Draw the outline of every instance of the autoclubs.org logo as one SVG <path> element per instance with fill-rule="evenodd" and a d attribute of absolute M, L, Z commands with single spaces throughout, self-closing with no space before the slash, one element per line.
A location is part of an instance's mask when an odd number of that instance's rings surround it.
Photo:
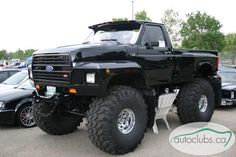
<path fill-rule="evenodd" d="M 233 132 L 229 129 L 221 125 L 214 123 L 199 122 L 197 123 L 191 123 L 184 125 L 181 126 L 172 131 L 172 132 L 169 137 L 169 141 L 172 146 L 176 149 L 180 151 L 188 154 L 197 155 L 210 155 L 219 153 L 224 151 L 228 149 L 234 144 L 235 140 L 235 136 Z"/>

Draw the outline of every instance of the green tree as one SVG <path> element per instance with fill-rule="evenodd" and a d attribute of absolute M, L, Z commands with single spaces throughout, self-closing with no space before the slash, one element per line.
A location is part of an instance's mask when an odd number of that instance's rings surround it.
<path fill-rule="evenodd" d="M 24 51 L 20 49 L 19 49 L 12 54 L 14 58 L 16 58 L 23 59 L 24 57 Z"/>
<path fill-rule="evenodd" d="M 24 58 L 26 58 L 32 56 L 33 52 L 37 51 L 35 50 L 37 49 L 28 49 L 24 51 Z"/>
<path fill-rule="evenodd" d="M 34 49 L 30 49 L 24 50 L 18 49 L 17 51 L 8 53 L 7 56 L 8 59 L 14 58 L 23 59 L 27 58 L 31 56 L 32 56 L 33 52 L 37 51 Z"/>
<path fill-rule="evenodd" d="M 5 50 L 0 50 L 0 59 L 10 59 L 15 58 L 24 59 L 28 57 L 32 56 L 33 52 L 37 51 L 35 50 L 37 49 L 30 49 L 24 50 L 18 49 L 17 51 L 13 52 L 8 52 Z"/>
<path fill-rule="evenodd" d="M 236 59 L 236 33 L 230 33 L 226 35 L 225 38 L 226 45 L 224 49 L 225 53 L 229 56 L 230 56 L 231 60 L 231 63 L 234 64 L 236 63 L 235 61 Z"/>
<path fill-rule="evenodd" d="M 221 23 L 213 17 L 210 16 L 205 13 L 202 13 L 198 11 L 199 12 L 188 14 L 187 17 L 187 21 L 182 23 L 181 35 L 183 39 L 182 44 L 183 47 L 188 48 L 193 48 L 211 50 L 216 50 L 220 51 L 224 48 L 225 44 L 225 39 L 224 34 L 220 32 L 220 28 L 222 27 Z"/>
<path fill-rule="evenodd" d="M 182 20 L 179 16 L 178 12 L 177 12 L 172 9 L 168 9 L 164 11 L 164 15 L 162 19 L 161 20 L 162 23 L 164 23 L 167 30 L 170 36 L 172 43 L 175 46 L 173 47 L 178 47 L 180 43 L 181 39 L 181 35 L 180 32 L 181 28 Z"/>
<path fill-rule="evenodd" d="M 112 18 L 113 23 L 114 22 L 119 21 L 128 21 L 128 18 Z"/>
<path fill-rule="evenodd" d="M 5 60 L 6 59 L 8 60 L 12 58 L 11 55 L 11 53 L 7 52 L 5 56 Z"/>
<path fill-rule="evenodd" d="M 147 16 L 147 12 L 144 10 L 140 11 L 135 14 L 135 20 L 140 20 L 147 21 L 151 21 L 151 19 Z"/>
<path fill-rule="evenodd" d="M 5 50 L 1 50 L 0 53 L 0 59 L 6 59 L 7 51 Z"/>

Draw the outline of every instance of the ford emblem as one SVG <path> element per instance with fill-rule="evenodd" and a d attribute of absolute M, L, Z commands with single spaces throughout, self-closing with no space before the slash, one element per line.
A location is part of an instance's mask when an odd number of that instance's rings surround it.
<path fill-rule="evenodd" d="M 46 71 L 51 72 L 54 70 L 53 66 L 48 65 L 47 67 L 46 65 Z"/>

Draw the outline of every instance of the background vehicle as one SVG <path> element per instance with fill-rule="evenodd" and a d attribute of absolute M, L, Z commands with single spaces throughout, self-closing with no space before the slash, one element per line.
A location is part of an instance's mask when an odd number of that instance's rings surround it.
<path fill-rule="evenodd" d="M 0 90 L 2 90 L 2 91 L 7 89 L 16 88 L 26 81 L 27 80 L 29 79 L 28 75 L 28 71 L 24 70 L 26 71 L 21 71 L 13 75 L 0 84 Z"/>
<path fill-rule="evenodd" d="M 3 69 L 5 70 L 1 69 L 0 72 L 0 83 L 1 83 L 11 76 L 18 72 L 20 71 L 16 69 Z"/>
<path fill-rule="evenodd" d="M 38 51 L 33 54 L 32 70 L 34 83 L 37 90 L 34 97 L 34 119 L 39 128 L 49 134 L 60 135 L 73 132 L 82 121 L 83 117 L 87 117 L 88 122 L 87 126 L 90 140 L 98 147 L 102 150 L 114 154 L 123 154 L 134 150 L 142 140 L 147 126 L 152 126 L 154 121 L 155 110 L 159 96 L 165 93 L 172 93 L 176 89 L 180 89 L 175 103 L 177 107 L 178 115 L 182 123 L 186 123 L 204 121 L 210 121 L 213 113 L 215 105 L 221 103 L 221 79 L 217 76 L 218 64 L 218 53 L 214 51 L 173 49 L 169 37 L 163 24 L 150 22 L 128 21 L 110 22 L 95 25 L 88 27 L 95 31 L 84 44 L 80 45 L 65 46 L 53 49 Z M 164 103 L 168 102 L 166 98 Z"/>
<path fill-rule="evenodd" d="M 25 62 L 22 62 L 22 64 L 21 62 L 19 66 L 16 67 L 19 69 L 27 68 L 28 64 L 25 63 Z"/>
<path fill-rule="evenodd" d="M 25 81 L 19 86 L 15 88 L 4 90 L 5 91 L 0 93 L 0 124 L 16 124 L 16 123 L 21 126 L 27 128 L 35 126 L 35 122 L 33 121 L 32 102 L 32 93 L 35 89 L 34 88 L 33 83 L 29 78 Z"/>
<path fill-rule="evenodd" d="M 232 67 L 222 66 L 220 66 L 219 70 L 219 75 L 221 76 L 222 80 L 222 101 L 221 105 L 236 105 L 236 69 Z"/>

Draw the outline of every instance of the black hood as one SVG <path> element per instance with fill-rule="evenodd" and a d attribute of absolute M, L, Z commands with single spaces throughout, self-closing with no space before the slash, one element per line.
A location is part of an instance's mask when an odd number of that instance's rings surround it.
<path fill-rule="evenodd" d="M 0 101 L 6 102 L 9 101 L 21 98 L 28 97 L 32 95 L 33 89 L 31 90 L 13 89 L 9 89 L 5 91 L 1 91 L 0 94 Z"/>
<path fill-rule="evenodd" d="M 74 61 L 78 60 L 79 61 L 96 60 L 97 61 L 104 60 L 121 59 L 125 59 L 127 55 L 127 47 L 131 47 L 133 46 L 125 45 L 121 45 L 114 42 L 101 42 L 103 43 L 93 44 L 86 44 L 76 45 L 64 46 L 51 49 L 40 50 L 35 52 L 34 55 L 38 54 L 49 53 L 66 53 L 71 55 L 72 56 L 72 60 Z"/>
<path fill-rule="evenodd" d="M 236 90 L 236 83 L 222 83 L 222 89 L 227 90 Z"/>

